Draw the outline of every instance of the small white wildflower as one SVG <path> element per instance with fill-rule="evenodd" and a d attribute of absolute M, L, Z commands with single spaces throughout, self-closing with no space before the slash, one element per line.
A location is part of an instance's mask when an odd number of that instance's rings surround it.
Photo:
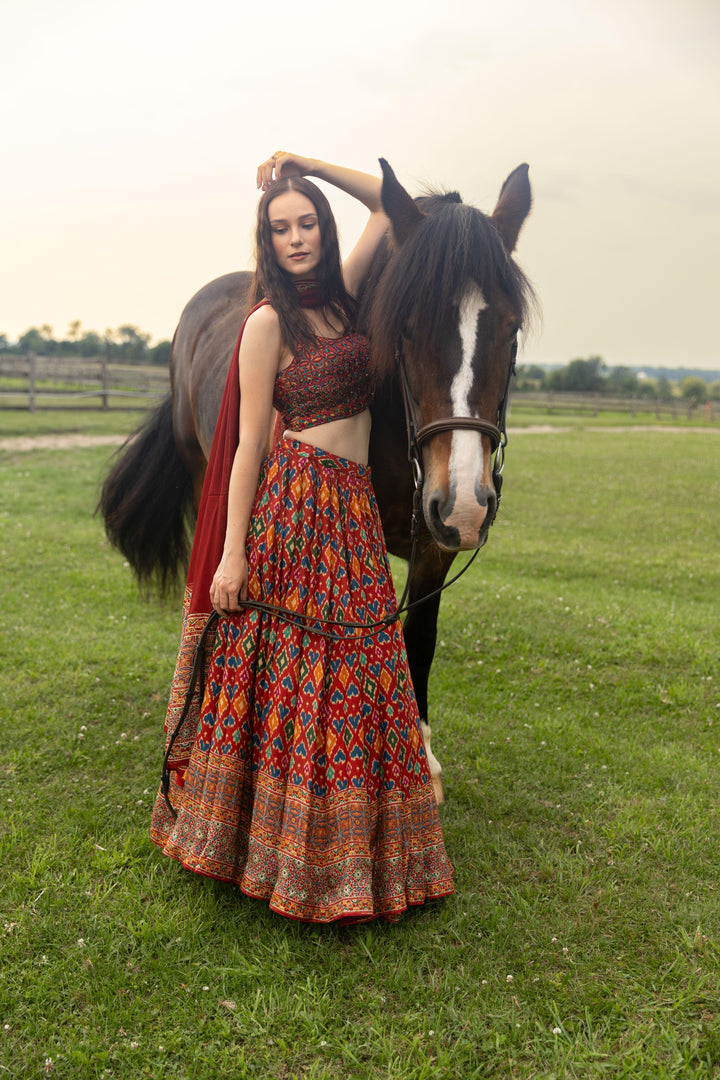
<path fill-rule="evenodd" d="M 84 732 L 80 731 L 78 734 L 77 738 L 80 740 L 84 739 Z"/>
<path fill-rule="evenodd" d="M 77 940 L 77 944 L 80 948 L 84 946 L 85 942 L 84 938 L 80 938 Z"/>
<path fill-rule="evenodd" d="M 327 1042 L 325 1040 L 321 1040 L 320 1045 L 322 1047 L 323 1047 L 327 1046 Z"/>
<path fill-rule="evenodd" d="M 557 943 L 557 939 L 558 940 L 556 936 L 554 936 L 551 938 L 551 942 L 553 943 Z"/>
<path fill-rule="evenodd" d="M 562 951 L 564 955 L 567 955 L 569 951 L 567 947 L 563 947 Z"/>
<path fill-rule="evenodd" d="M 120 735 L 120 739 L 126 739 L 127 737 L 127 733 L 123 732 Z"/>
<path fill-rule="evenodd" d="M 429 1030 L 428 1034 L 429 1036 L 433 1036 L 435 1035 L 435 1031 L 433 1030 Z"/>
<path fill-rule="evenodd" d="M 487 979 L 483 979 L 481 982 L 482 985 L 487 985 Z"/>
<path fill-rule="evenodd" d="M 158 1049 L 159 1052 L 163 1052 L 164 1050 L 164 1046 L 160 1045 L 159 1044 Z"/>
<path fill-rule="evenodd" d="M 507 975 L 506 978 L 506 982 L 509 983 L 513 981 L 513 976 L 511 975 Z"/>
<path fill-rule="evenodd" d="M 82 732 L 86 732 L 87 730 L 87 726 L 85 725 L 81 725 L 80 731 Z"/>
<path fill-rule="evenodd" d="M 4 1026 L 4 1030 L 7 1031 L 11 1030 L 11 1025 L 8 1023 L 7 1022 Z"/>
<path fill-rule="evenodd" d="M 129 1045 L 131 1049 L 137 1049 L 139 1045 L 140 1044 L 136 1041 L 131 1041 Z"/>
<path fill-rule="evenodd" d="M 210 987 L 206 985 L 202 987 L 203 991 L 209 991 Z"/>
<path fill-rule="evenodd" d="M 552 1030 L 553 1035 L 558 1035 L 562 1034 L 562 1030 L 561 1028 L 556 1026 Z"/>

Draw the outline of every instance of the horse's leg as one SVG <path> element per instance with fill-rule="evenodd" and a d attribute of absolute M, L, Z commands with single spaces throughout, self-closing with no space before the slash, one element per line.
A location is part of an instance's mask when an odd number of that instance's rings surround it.
<path fill-rule="evenodd" d="M 440 600 L 440 594 L 409 610 L 403 628 L 409 666 L 419 710 L 429 767 L 438 804 L 444 801 L 440 764 L 432 752 L 430 744 L 431 729 L 428 720 L 428 682 L 436 644 L 437 622 Z M 444 581 L 455 554 L 442 551 L 433 545 L 425 548 L 417 555 L 411 578 L 408 597 L 411 604 L 439 588 Z"/>

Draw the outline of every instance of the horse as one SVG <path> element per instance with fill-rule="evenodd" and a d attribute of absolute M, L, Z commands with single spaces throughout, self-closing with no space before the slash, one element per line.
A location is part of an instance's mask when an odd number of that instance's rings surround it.
<path fill-rule="evenodd" d="M 403 630 L 436 795 L 441 802 L 440 766 L 431 751 L 428 718 L 428 680 L 435 648 L 440 589 L 458 552 L 483 547 L 499 501 L 499 457 L 505 449 L 504 416 L 519 334 L 533 306 L 533 287 L 511 256 L 532 203 L 527 164 L 508 175 L 491 216 L 463 202 L 457 192 L 430 192 L 412 199 L 383 158 L 382 203 L 391 225 L 375 255 L 358 300 L 358 324 L 370 337 L 377 390 L 373 406 L 369 459 L 388 551 L 407 560 L 411 553 L 411 518 L 416 481 L 422 480 L 422 512 L 408 584 L 408 609 Z M 103 485 L 99 504 L 109 540 L 125 555 L 141 584 L 157 583 L 164 590 L 177 580 L 187 561 L 193 517 L 199 504 L 205 470 L 233 346 L 251 302 L 251 274 L 240 272 L 225 274 L 199 290 L 184 309 L 173 339 L 170 360 L 171 392 L 121 450 Z M 417 434 L 408 453 L 407 425 Z"/>

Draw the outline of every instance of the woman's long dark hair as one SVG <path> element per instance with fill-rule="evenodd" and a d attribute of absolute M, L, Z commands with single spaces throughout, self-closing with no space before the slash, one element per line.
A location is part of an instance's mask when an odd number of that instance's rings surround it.
<path fill-rule="evenodd" d="M 328 200 L 316 185 L 302 177 L 288 177 L 273 181 L 258 203 L 256 234 L 256 267 L 253 284 L 254 304 L 265 298 L 269 300 L 278 315 L 283 339 L 288 348 L 294 350 L 298 342 L 313 343 L 315 333 L 300 304 L 299 295 L 292 276 L 280 268 L 275 255 L 268 212 L 270 202 L 279 195 L 291 190 L 300 192 L 311 201 L 317 214 L 321 241 L 321 258 L 315 274 L 321 290 L 322 303 L 341 325 L 344 331 L 350 330 L 355 322 L 356 304 L 345 288 L 342 273 L 336 223 Z"/>

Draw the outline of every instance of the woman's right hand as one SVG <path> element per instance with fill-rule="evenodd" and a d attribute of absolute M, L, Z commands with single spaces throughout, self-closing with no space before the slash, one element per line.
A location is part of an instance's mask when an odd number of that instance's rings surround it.
<path fill-rule="evenodd" d="M 221 615 L 240 611 L 248 595 L 248 566 L 246 557 L 243 553 L 232 557 L 224 555 L 215 573 L 210 589 L 210 597 L 213 609 Z"/>
<path fill-rule="evenodd" d="M 316 160 L 292 153 L 283 151 L 276 151 L 273 155 L 260 165 L 257 170 L 257 187 L 265 192 L 274 179 L 291 176 L 307 176 L 312 175 L 318 163 Z"/>

